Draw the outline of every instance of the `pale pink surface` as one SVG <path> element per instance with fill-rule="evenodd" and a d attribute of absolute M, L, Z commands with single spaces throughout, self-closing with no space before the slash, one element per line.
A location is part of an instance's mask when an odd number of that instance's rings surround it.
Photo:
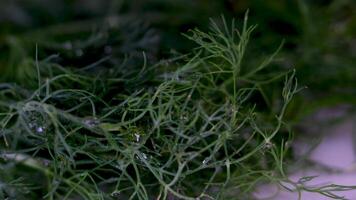
<path fill-rule="evenodd" d="M 355 160 L 355 156 L 353 150 L 352 125 L 353 120 L 349 120 L 344 122 L 337 126 L 327 131 L 327 136 L 323 138 L 322 142 L 318 146 L 310 155 L 310 160 L 312 160 L 327 166 L 339 169 L 343 169 L 348 168 L 353 164 Z"/>
<path fill-rule="evenodd" d="M 328 173 L 320 171 L 314 171 L 306 169 L 302 169 L 295 173 L 290 175 L 291 180 L 297 180 L 304 176 L 318 176 L 318 177 L 309 182 L 308 185 L 315 185 L 336 184 L 352 186 L 356 186 L 356 168 L 352 134 L 354 129 L 355 119 L 349 119 L 337 124 L 326 130 L 323 130 L 326 135 L 321 142 L 311 153 L 309 157 L 309 160 L 337 170 L 339 173 Z M 264 199 L 268 197 L 273 200 L 298 200 L 298 194 L 289 192 L 284 190 L 280 190 L 275 186 L 267 185 L 260 188 L 256 192 L 256 199 Z M 303 192 L 301 200 L 329 200 L 332 199 L 316 193 Z M 337 194 L 351 200 L 356 200 L 356 190 L 337 192 Z M 297 152 L 303 152 L 308 145 L 300 144 L 295 146 Z M 274 193 L 275 195 L 271 197 Z"/>

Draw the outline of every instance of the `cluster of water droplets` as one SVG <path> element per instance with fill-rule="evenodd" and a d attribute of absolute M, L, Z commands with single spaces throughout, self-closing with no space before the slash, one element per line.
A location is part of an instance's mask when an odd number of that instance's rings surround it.
<path fill-rule="evenodd" d="M 71 41 L 67 41 L 63 43 L 61 45 L 63 49 L 73 52 L 75 56 L 80 57 L 84 55 L 84 50 L 75 43 L 72 43 Z M 103 52 L 108 55 L 112 54 L 113 49 L 112 48 L 110 45 L 105 45 L 103 49 Z"/>
<path fill-rule="evenodd" d="M 148 157 L 146 153 L 140 152 L 139 155 L 135 155 L 135 158 L 140 161 L 140 162 L 145 163 L 145 161 L 149 161 L 150 158 Z M 150 157 L 152 157 L 151 155 Z"/>
<path fill-rule="evenodd" d="M 187 114 L 183 114 L 181 115 L 180 115 L 179 119 L 180 121 L 185 123 L 190 121 L 189 120 L 189 119 Z"/>
<path fill-rule="evenodd" d="M 265 140 L 264 148 L 267 150 L 273 148 L 274 145 L 271 141 L 267 140 L 266 142 Z"/>
<path fill-rule="evenodd" d="M 76 48 L 74 44 L 73 46 L 73 43 L 69 41 L 66 42 L 65 41 L 62 45 L 62 48 L 66 49 L 64 50 L 73 51 L 75 55 L 75 56 L 80 57 L 84 54 L 84 51 L 80 48 Z"/>
<path fill-rule="evenodd" d="M 39 105 L 33 104 L 30 103 L 32 102 L 25 104 L 25 106 L 23 108 L 23 119 L 24 119 L 27 126 L 32 132 L 38 135 L 45 135 L 49 126 L 49 116 L 45 113 L 42 110 Z"/>

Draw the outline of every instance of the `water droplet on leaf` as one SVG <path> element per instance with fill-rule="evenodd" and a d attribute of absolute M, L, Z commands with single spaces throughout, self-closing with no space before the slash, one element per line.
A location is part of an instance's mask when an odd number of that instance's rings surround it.
<path fill-rule="evenodd" d="M 111 46 L 105 46 L 104 51 L 106 54 L 111 54 L 112 53 L 112 49 Z"/>
<path fill-rule="evenodd" d="M 43 161 L 42 159 L 42 164 L 47 167 L 50 165 L 50 161 L 46 159 L 44 159 Z"/>
<path fill-rule="evenodd" d="M 68 50 L 72 49 L 72 43 L 68 41 L 63 44 L 63 48 Z"/>
<path fill-rule="evenodd" d="M 207 165 L 209 163 L 210 159 L 209 158 L 205 158 L 202 162 L 203 165 Z"/>
<path fill-rule="evenodd" d="M 273 147 L 273 143 L 272 143 L 269 141 L 265 143 L 265 148 L 267 149 L 271 149 Z"/>
<path fill-rule="evenodd" d="M 86 117 L 88 118 L 83 119 L 83 123 L 90 128 L 93 128 L 99 125 L 100 123 L 100 121 L 98 119 L 90 117 Z"/>
<path fill-rule="evenodd" d="M 136 133 L 133 135 L 135 136 L 135 140 L 137 143 L 140 142 L 140 134 Z"/>
<path fill-rule="evenodd" d="M 36 128 L 36 132 L 41 134 L 44 133 L 45 130 L 44 127 L 39 126 L 39 127 Z"/>
<path fill-rule="evenodd" d="M 84 53 L 82 49 L 78 49 L 74 51 L 76 52 L 75 53 L 77 57 L 79 57 L 83 55 Z"/>
<path fill-rule="evenodd" d="M 112 197 L 116 197 L 120 196 L 120 191 L 115 190 L 115 192 L 114 190 L 111 194 Z"/>

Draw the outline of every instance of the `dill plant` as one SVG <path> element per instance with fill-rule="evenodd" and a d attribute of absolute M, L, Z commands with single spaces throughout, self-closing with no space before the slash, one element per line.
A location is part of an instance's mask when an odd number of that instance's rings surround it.
<path fill-rule="evenodd" d="M 264 71 L 277 52 L 257 66 L 247 66 L 243 60 L 250 35 L 256 26 L 247 26 L 247 16 L 240 31 L 236 29 L 234 20 L 229 26 L 223 17 L 221 26 L 212 21 L 209 33 L 195 29 L 185 35 L 198 45 L 190 54 L 154 64 L 148 62 L 144 53 L 142 69 L 129 71 L 130 64 L 114 65 L 110 69 L 92 70 L 93 66 L 80 68 L 62 66 L 52 61 L 53 56 L 42 60 L 32 60 L 33 72 L 36 76 L 25 81 L 29 84 L 2 83 L 0 93 L 1 158 L 0 163 L 0 199 L 84 199 L 88 200 L 107 199 L 185 199 L 250 199 L 257 184 L 272 180 L 290 190 L 306 190 L 320 192 L 320 188 L 306 188 L 303 183 L 312 178 L 306 178 L 297 183 L 291 181 L 285 176 L 284 159 L 288 148 L 287 141 L 291 138 L 287 131 L 283 119 L 288 104 L 299 90 L 293 71 L 276 73 L 271 76 L 263 76 Z M 264 92 L 262 88 L 281 77 L 285 77 L 278 113 L 271 113 L 258 107 Z M 292 189 L 282 183 L 293 185 Z"/>

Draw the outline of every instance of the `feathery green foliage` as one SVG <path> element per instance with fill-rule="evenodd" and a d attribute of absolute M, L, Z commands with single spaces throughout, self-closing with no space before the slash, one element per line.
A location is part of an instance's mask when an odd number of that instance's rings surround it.
<path fill-rule="evenodd" d="M 246 16 L 242 28 L 238 31 L 233 20 L 231 27 L 222 17 L 222 26 L 212 21 L 210 32 L 206 33 L 196 29 L 185 35 L 197 44 L 197 48 L 187 55 L 154 64 L 148 61 L 144 52 L 140 61 L 119 63 L 115 62 L 104 68 L 96 67 L 106 61 L 78 68 L 62 66 L 52 60 L 59 56 L 52 56 L 43 59 L 27 60 L 30 75 L 18 83 L 1 83 L 0 88 L 0 134 L 1 138 L 0 181 L 0 198 L 19 199 L 86 199 L 90 200 L 105 199 L 246 199 L 251 198 L 256 185 L 269 180 L 282 185 L 286 183 L 295 186 L 289 190 L 300 189 L 324 193 L 329 196 L 334 195 L 329 190 L 344 188 L 335 186 L 314 189 L 304 186 L 304 181 L 295 183 L 287 179 L 284 170 L 284 158 L 288 148 L 287 142 L 291 137 L 286 128 L 283 118 L 288 105 L 299 90 L 293 71 L 273 74 L 273 76 L 261 76 L 262 72 L 272 60 L 276 53 L 257 66 L 247 66 L 244 62 L 249 36 L 255 27 L 247 25 Z M 281 77 L 286 77 L 277 113 L 272 113 L 263 102 L 264 92 L 262 88 Z"/>

